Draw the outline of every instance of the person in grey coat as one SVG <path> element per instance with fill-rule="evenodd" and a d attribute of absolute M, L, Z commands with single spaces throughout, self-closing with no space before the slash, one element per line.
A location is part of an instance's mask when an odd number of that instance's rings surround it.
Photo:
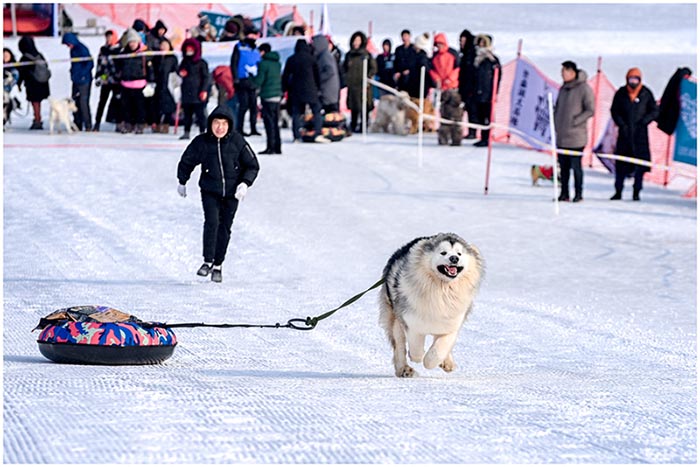
<path fill-rule="evenodd" d="M 340 80 L 338 67 L 334 57 L 330 52 L 328 39 L 323 35 L 318 34 L 312 38 L 313 53 L 315 58 L 319 73 L 320 101 L 323 108 L 326 113 L 339 111 Z"/>
<path fill-rule="evenodd" d="M 588 141 L 587 122 L 594 114 L 594 96 L 593 91 L 587 83 L 587 75 L 585 71 L 578 69 L 575 63 L 571 61 L 564 61 L 562 65 L 561 74 L 564 82 L 558 94 L 554 111 L 554 121 L 556 133 L 556 144 L 558 149 L 564 149 L 582 152 Z M 583 173 L 581 163 L 581 156 L 558 154 L 558 158 L 561 170 L 561 189 L 558 201 L 569 201 L 569 181 L 571 168 L 573 169 L 575 194 L 572 202 L 579 202 L 583 200 Z"/>

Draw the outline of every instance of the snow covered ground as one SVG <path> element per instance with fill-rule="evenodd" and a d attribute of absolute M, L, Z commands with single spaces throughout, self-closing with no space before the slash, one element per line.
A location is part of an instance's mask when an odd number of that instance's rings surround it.
<path fill-rule="evenodd" d="M 435 134 L 426 135 L 423 167 L 418 169 L 415 137 L 357 136 L 333 145 L 289 144 L 290 131 L 283 130 L 283 156 L 260 156 L 261 174 L 238 212 L 221 285 L 194 276 L 200 263 L 202 213 L 194 176 L 185 200 L 176 195 L 176 165 L 186 144 L 169 135 L 117 135 L 108 124 L 102 133 L 48 136 L 48 132 L 28 132 L 29 119 L 16 117 L 3 140 L 4 305 L 3 332 L 4 463 L 697 463 L 697 201 L 681 198 L 690 181 L 678 178 L 666 189 L 647 183 L 640 204 L 630 201 L 631 187 L 620 202 L 610 202 L 614 178 L 600 171 L 585 171 L 585 202 L 562 204 L 560 216 L 554 216 L 552 184 L 531 187 L 529 165 L 548 162 L 547 156 L 501 145 L 495 146 L 489 194 L 483 195 L 487 149 L 438 147 Z M 393 377 L 389 345 L 377 323 L 376 291 L 307 332 L 280 329 L 176 329 L 179 344 L 172 358 L 158 366 L 108 367 L 57 365 L 41 357 L 31 330 L 46 314 L 64 306 L 107 304 L 145 319 L 171 322 L 272 323 L 321 314 L 375 282 L 393 251 L 414 237 L 441 231 L 455 231 L 480 247 L 488 267 L 484 284 L 454 351 L 458 369 L 452 374 L 418 368 L 419 378 L 403 380 Z M 53 89 L 69 89 L 67 78 L 54 68 Z M 253 149 L 264 150 L 264 138 L 252 137 Z"/>

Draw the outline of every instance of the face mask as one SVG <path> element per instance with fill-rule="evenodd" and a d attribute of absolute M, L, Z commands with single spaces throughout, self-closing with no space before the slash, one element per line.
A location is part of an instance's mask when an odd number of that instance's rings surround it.
<path fill-rule="evenodd" d="M 188 51 L 184 54 L 189 57 L 195 56 L 194 55 L 194 51 Z"/>
<path fill-rule="evenodd" d="M 627 80 L 627 84 L 630 88 L 635 89 L 640 85 L 640 80 L 636 78 L 631 78 Z"/>

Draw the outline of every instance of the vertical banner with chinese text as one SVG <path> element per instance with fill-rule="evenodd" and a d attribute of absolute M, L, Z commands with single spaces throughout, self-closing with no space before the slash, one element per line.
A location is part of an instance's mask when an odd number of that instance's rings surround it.
<path fill-rule="evenodd" d="M 549 127 L 549 119 L 547 99 L 547 94 L 551 92 L 555 103 L 558 93 L 559 85 L 545 77 L 534 65 L 523 59 L 518 59 L 511 95 L 511 104 L 509 122 L 510 127 L 519 130 L 516 134 L 521 137 L 535 148 L 541 149 L 550 144 L 551 137 Z"/>

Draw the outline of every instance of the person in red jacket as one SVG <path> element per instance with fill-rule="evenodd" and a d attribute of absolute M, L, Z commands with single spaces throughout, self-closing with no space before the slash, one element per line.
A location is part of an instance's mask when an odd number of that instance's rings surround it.
<path fill-rule="evenodd" d="M 451 89 L 457 89 L 459 84 L 459 63 L 457 53 L 450 50 L 445 33 L 438 33 L 434 39 L 434 44 L 437 50 L 432 59 L 432 67 L 430 74 L 437 88 L 443 91 Z"/>

